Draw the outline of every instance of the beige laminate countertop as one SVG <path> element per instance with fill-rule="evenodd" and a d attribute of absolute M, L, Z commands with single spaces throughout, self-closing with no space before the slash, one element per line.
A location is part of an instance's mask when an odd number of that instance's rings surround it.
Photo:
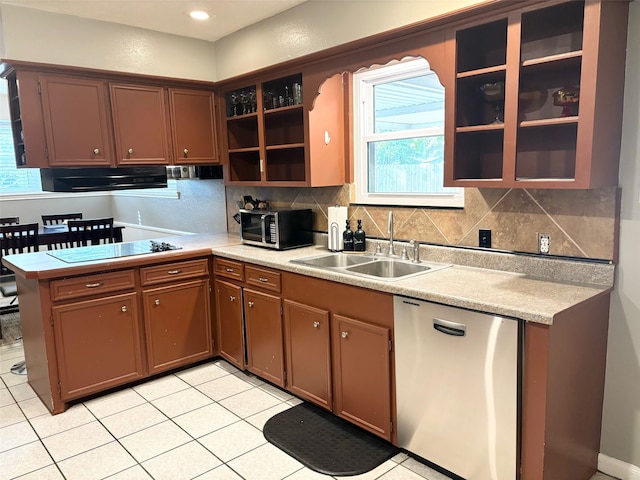
<path fill-rule="evenodd" d="M 43 252 L 5 256 L 2 261 L 20 276 L 30 279 L 45 280 L 62 276 L 77 275 L 196 257 L 210 254 L 291 272 L 409 297 L 544 324 L 552 324 L 554 319 L 559 313 L 611 291 L 611 286 L 563 281 L 556 281 L 533 275 L 465 266 L 455 264 L 448 268 L 403 279 L 391 281 L 373 279 L 291 263 L 290 260 L 329 253 L 325 246 L 313 246 L 284 251 L 278 251 L 239 244 L 238 235 L 226 234 L 176 236 L 158 239 L 183 247 L 179 250 L 152 253 L 118 258 L 75 263 L 66 263 Z"/>
<path fill-rule="evenodd" d="M 522 274 L 456 265 L 443 269 L 399 280 L 389 281 L 373 279 L 291 263 L 290 260 L 328 253 L 326 247 L 314 246 L 280 252 L 244 245 L 212 247 L 213 254 L 219 256 L 347 284 L 473 310 L 521 319 L 537 323 L 552 324 L 556 315 L 579 304 L 609 292 L 612 288 L 605 286 L 552 281 L 543 278 Z"/>

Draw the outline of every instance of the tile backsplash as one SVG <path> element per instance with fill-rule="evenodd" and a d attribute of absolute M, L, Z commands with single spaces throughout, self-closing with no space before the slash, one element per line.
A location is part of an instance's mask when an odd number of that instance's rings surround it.
<path fill-rule="evenodd" d="M 538 233 L 550 234 L 550 255 L 615 260 L 617 194 L 617 187 L 589 190 L 502 189 L 465 188 L 465 207 L 461 209 L 413 207 L 385 207 L 349 204 L 351 184 L 338 187 L 291 188 L 226 186 L 228 228 L 230 232 L 239 232 L 238 224 L 231 218 L 237 211 L 237 201 L 245 195 L 268 200 L 271 206 L 312 208 L 314 212 L 314 230 L 326 233 L 328 228 L 327 211 L 331 205 L 348 205 L 349 216 L 355 229 L 356 220 L 360 218 L 367 237 L 388 238 L 387 229 L 388 211 L 394 211 L 394 237 L 399 240 L 415 239 L 421 242 L 441 245 L 478 246 L 479 229 L 491 229 L 492 249 L 534 253 L 538 251 Z"/>

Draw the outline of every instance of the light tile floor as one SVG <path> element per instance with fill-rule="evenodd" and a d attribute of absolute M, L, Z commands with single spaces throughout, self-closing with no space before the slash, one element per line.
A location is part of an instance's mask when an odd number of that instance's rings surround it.
<path fill-rule="evenodd" d="M 365 474 L 351 477 L 331 477 L 314 472 L 266 441 L 261 428 L 270 417 L 299 403 L 292 395 L 239 370 L 222 360 L 217 360 L 74 405 L 64 413 L 52 417 L 26 382 L 26 377 L 9 374 L 9 367 L 24 357 L 20 342 L 0 348 L 0 479 L 74 480 L 109 479 L 115 480 L 162 479 L 173 480 L 191 479 L 210 480 L 310 480 L 339 478 L 357 480 L 448 480 L 448 478 L 403 453 Z"/>

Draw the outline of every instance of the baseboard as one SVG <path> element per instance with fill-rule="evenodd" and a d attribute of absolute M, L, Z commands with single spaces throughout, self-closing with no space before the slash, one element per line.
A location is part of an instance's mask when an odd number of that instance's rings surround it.
<path fill-rule="evenodd" d="M 600 453 L 598 457 L 598 470 L 606 474 L 621 480 L 640 480 L 640 467 L 627 463 Z"/>

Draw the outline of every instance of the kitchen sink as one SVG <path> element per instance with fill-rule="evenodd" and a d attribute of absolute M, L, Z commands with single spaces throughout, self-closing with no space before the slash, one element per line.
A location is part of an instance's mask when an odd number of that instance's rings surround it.
<path fill-rule="evenodd" d="M 369 255 L 356 255 L 335 253 L 318 256 L 308 257 L 297 260 L 292 260 L 293 263 L 298 263 L 313 267 L 328 268 L 342 268 L 357 265 L 368 262 L 371 262 L 376 258 Z"/>
<path fill-rule="evenodd" d="M 386 259 L 381 259 L 379 260 L 347 268 L 348 271 L 383 278 L 396 278 L 423 272 L 432 269 L 428 266 L 420 263 L 419 264 L 415 264 Z"/>
<path fill-rule="evenodd" d="M 431 262 L 424 262 L 416 263 L 398 258 L 383 256 L 337 253 L 331 253 L 322 255 L 290 260 L 290 262 L 311 267 L 353 275 L 389 281 L 397 280 L 446 268 L 451 265 Z"/>

